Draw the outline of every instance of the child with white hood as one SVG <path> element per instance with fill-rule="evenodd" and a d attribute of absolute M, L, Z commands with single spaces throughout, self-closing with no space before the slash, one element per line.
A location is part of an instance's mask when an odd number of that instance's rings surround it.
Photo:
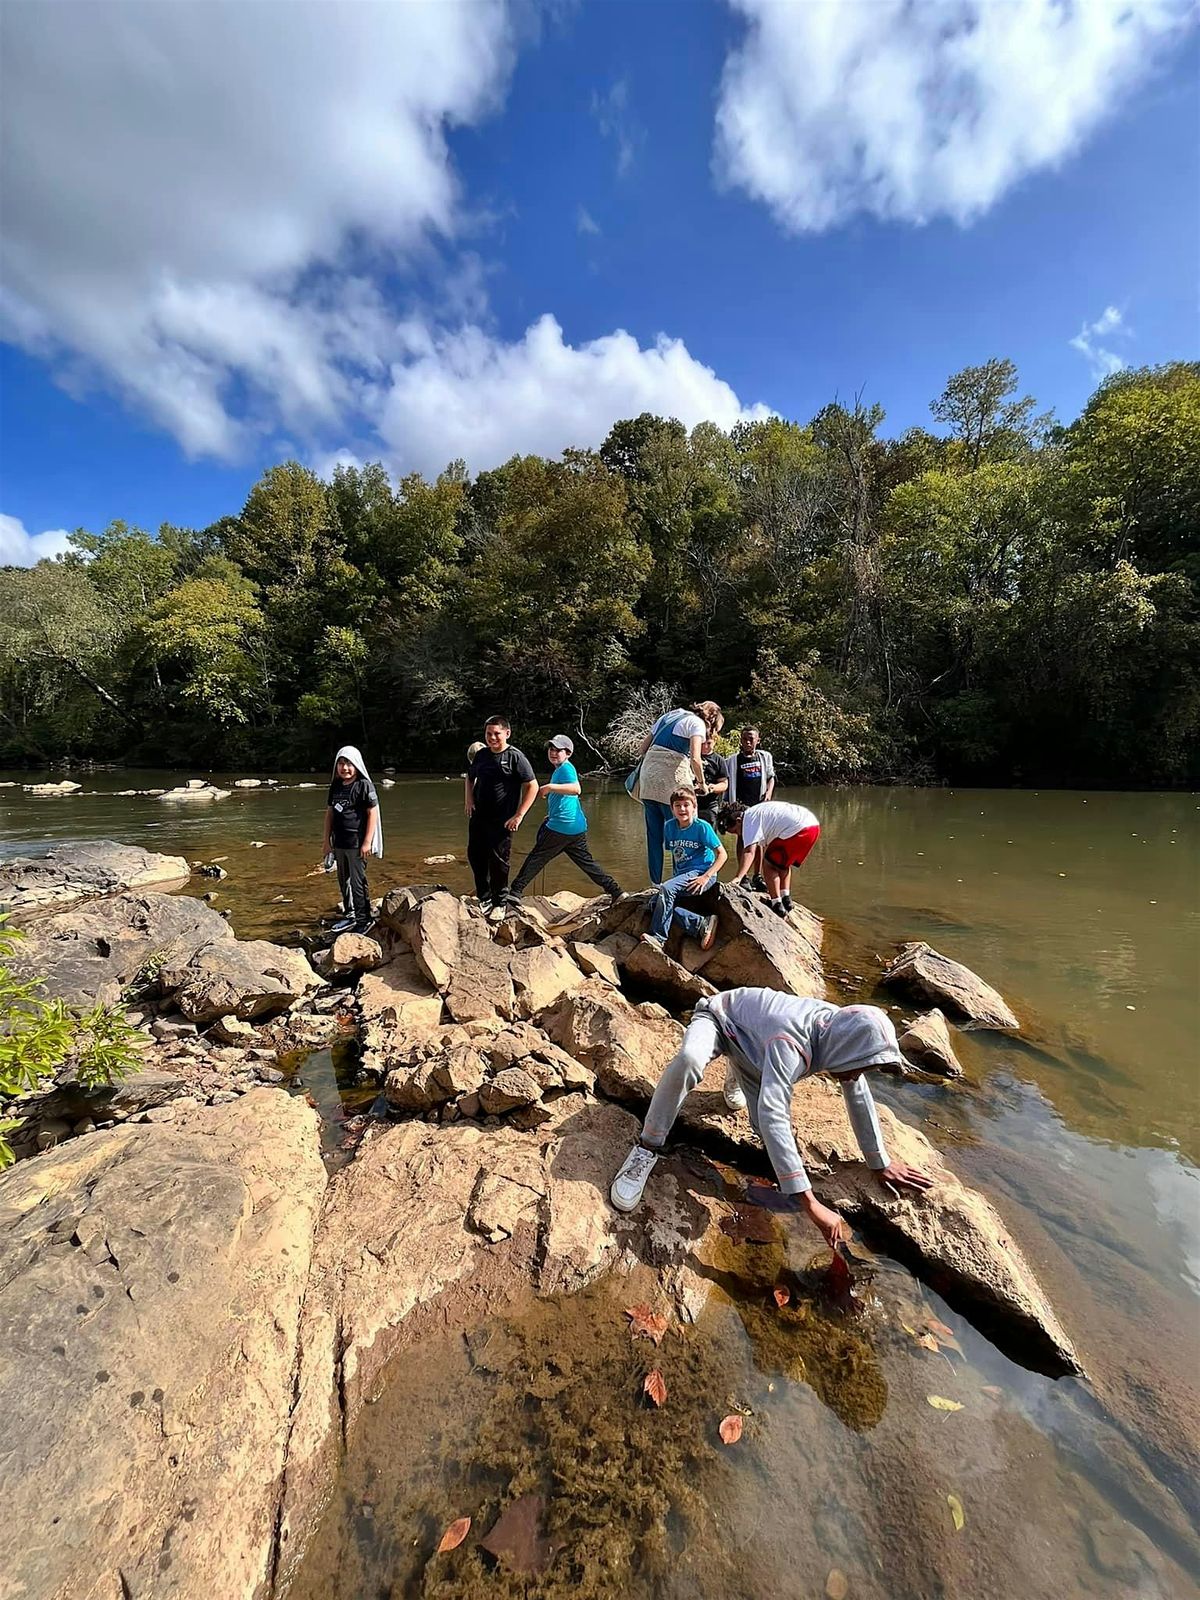
<path fill-rule="evenodd" d="M 377 793 L 359 750 L 352 746 L 343 746 L 336 754 L 327 800 L 324 825 L 324 853 L 326 858 L 332 855 L 336 867 L 345 916 L 332 926 L 335 933 L 351 930 L 362 933 L 370 928 L 372 921 L 365 865 L 368 855 L 383 856 L 383 833 L 379 814 Z"/>
<path fill-rule="evenodd" d="M 803 1078 L 826 1073 L 840 1086 L 852 1128 L 867 1165 L 886 1188 L 919 1191 L 930 1188 L 932 1180 L 920 1170 L 889 1158 L 866 1074 L 876 1067 L 901 1064 L 894 1026 L 884 1012 L 873 1005 L 839 1005 L 746 986 L 699 1000 L 678 1052 L 664 1070 L 648 1108 L 640 1138 L 613 1181 L 610 1194 L 613 1205 L 624 1213 L 635 1209 L 685 1097 L 699 1083 L 710 1060 L 723 1048 L 731 1060 L 737 1082 L 726 1084 L 725 1099 L 731 1109 L 745 1107 L 771 1161 L 781 1193 L 792 1197 L 832 1247 L 850 1234 L 841 1214 L 816 1200 L 795 1141 L 790 1112 L 794 1089 Z"/>

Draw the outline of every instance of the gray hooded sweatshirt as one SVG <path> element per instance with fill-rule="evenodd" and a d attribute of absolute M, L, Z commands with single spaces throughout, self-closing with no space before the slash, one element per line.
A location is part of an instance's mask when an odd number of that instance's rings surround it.
<path fill-rule="evenodd" d="M 704 999 L 697 1006 L 713 1018 L 732 1054 L 745 1087 L 752 1119 L 769 1156 L 783 1194 L 799 1194 L 812 1188 L 797 1148 L 791 1121 L 792 1094 L 797 1081 L 820 1072 L 838 1074 L 902 1061 L 894 1028 L 884 1011 L 869 1005 L 838 1006 L 829 1002 L 799 998 L 766 988 L 739 988 Z M 853 1131 L 868 1166 L 877 1171 L 889 1165 L 876 1108 L 865 1076 L 840 1084 Z"/>

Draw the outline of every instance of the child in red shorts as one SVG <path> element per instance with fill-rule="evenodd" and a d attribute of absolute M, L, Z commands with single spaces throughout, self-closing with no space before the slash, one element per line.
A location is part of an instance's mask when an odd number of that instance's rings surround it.
<path fill-rule="evenodd" d="M 790 891 L 792 869 L 803 864 L 819 836 L 820 828 L 815 815 L 805 807 L 777 801 L 766 801 L 749 809 L 737 802 L 726 804 L 717 815 L 720 832 L 735 834 L 746 851 L 744 863 L 730 884 L 742 883 L 755 858 L 749 846 L 763 846 L 763 874 L 766 880 L 769 907 L 783 918 L 793 909 Z"/>

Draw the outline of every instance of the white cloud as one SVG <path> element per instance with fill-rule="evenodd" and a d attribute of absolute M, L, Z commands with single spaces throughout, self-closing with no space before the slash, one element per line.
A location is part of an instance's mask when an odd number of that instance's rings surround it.
<path fill-rule="evenodd" d="M 1124 369 L 1126 361 L 1113 350 L 1103 345 L 1098 341 L 1114 337 L 1132 337 L 1132 331 L 1124 325 L 1122 314 L 1115 306 L 1107 306 L 1094 323 L 1084 323 L 1078 335 L 1071 339 L 1069 344 L 1088 359 L 1094 377 L 1098 380 Z"/>
<path fill-rule="evenodd" d="M 731 387 L 689 353 L 682 341 L 661 336 L 647 349 L 622 330 L 573 347 L 564 342 L 561 326 L 547 314 L 531 325 L 519 342 L 500 342 L 475 325 L 444 333 L 410 324 L 407 328 L 408 357 L 394 365 L 378 414 L 377 429 L 397 467 L 437 472 L 452 458 L 463 457 L 474 471 L 496 466 L 518 451 L 557 455 L 566 445 L 598 446 L 615 420 L 647 411 L 676 416 L 688 426 L 709 419 L 724 427 L 771 414 L 764 405 L 745 408 Z"/>
<path fill-rule="evenodd" d="M 586 208 L 580 204 L 577 213 L 577 232 L 582 235 L 598 235 L 602 232 L 599 226 Z"/>
<path fill-rule="evenodd" d="M 378 364 L 379 298 L 347 265 L 386 274 L 434 237 L 456 234 L 458 197 L 444 138 L 449 125 L 478 121 L 494 107 L 507 80 L 515 43 L 505 0 L 422 0 L 380 5 L 230 0 L 59 0 L 0 7 L 3 119 L 0 329 L 6 337 L 56 361 L 75 392 L 98 379 L 122 393 L 195 453 L 234 456 L 252 429 L 279 421 L 301 432 L 332 422 Z"/>
<path fill-rule="evenodd" d="M 728 0 L 747 22 L 745 38 L 726 60 L 717 113 L 715 169 L 719 179 L 764 202 L 789 231 L 821 231 L 859 214 L 918 223 L 943 214 L 964 224 L 985 211 L 1026 174 L 1056 165 L 1071 155 L 1196 18 L 1189 0 L 805 0 Z"/>
<path fill-rule="evenodd" d="M 29 567 L 44 559 L 50 559 L 71 549 L 68 531 L 64 529 L 51 530 L 36 534 L 28 533 L 21 519 L 0 513 L 0 567 L 7 566 Z"/>
<path fill-rule="evenodd" d="M 614 82 L 605 93 L 593 92 L 591 109 L 602 135 L 612 141 L 616 149 L 618 177 L 626 177 L 632 169 L 638 148 L 644 137 L 644 130 L 631 111 L 628 78 L 622 77 Z"/>

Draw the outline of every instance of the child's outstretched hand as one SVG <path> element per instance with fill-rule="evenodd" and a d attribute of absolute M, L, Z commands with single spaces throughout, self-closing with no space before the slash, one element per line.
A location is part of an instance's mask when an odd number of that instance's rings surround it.
<path fill-rule="evenodd" d="M 895 1161 L 883 1168 L 875 1170 L 875 1178 L 894 1194 L 899 1189 L 929 1190 L 933 1185 L 933 1179 L 926 1173 L 903 1162 Z"/>
<path fill-rule="evenodd" d="M 830 1248 L 834 1248 L 840 1243 L 848 1243 L 851 1238 L 851 1229 L 839 1212 L 822 1204 L 809 1191 L 801 1197 L 802 1209 L 822 1234 Z"/>

